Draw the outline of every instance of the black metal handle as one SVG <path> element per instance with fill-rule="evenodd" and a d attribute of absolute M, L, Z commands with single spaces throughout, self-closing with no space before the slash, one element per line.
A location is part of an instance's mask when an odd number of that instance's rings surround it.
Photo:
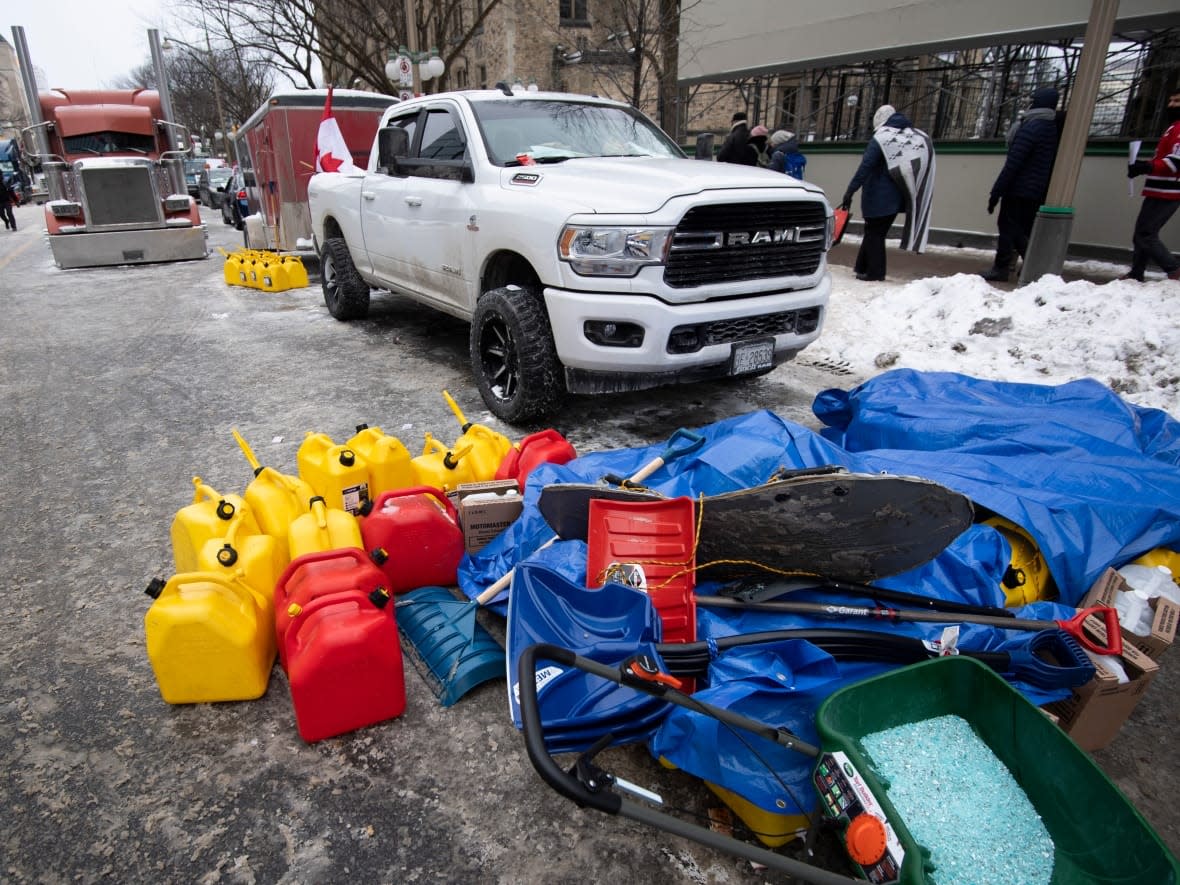
<path fill-rule="evenodd" d="M 536 683 L 536 661 L 541 658 L 569 667 L 574 666 L 577 656 L 570 650 L 548 644 L 536 644 L 525 649 L 519 661 L 518 673 L 520 712 L 527 753 L 533 766 L 541 778 L 557 792 L 582 807 L 588 806 L 611 815 L 617 814 L 622 804 L 622 798 L 613 792 L 595 793 L 586 788 L 576 777 L 559 768 L 546 749 L 538 701 Z M 618 682 L 619 677 L 617 669 L 596 665 L 606 671 L 603 677 Z M 583 660 L 578 664 L 596 663 Z"/>

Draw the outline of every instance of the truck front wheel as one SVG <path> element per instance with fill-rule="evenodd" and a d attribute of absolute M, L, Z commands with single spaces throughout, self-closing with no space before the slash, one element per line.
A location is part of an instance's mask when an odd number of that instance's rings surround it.
<path fill-rule="evenodd" d="M 539 295 L 516 285 L 487 291 L 478 301 L 472 321 L 470 335 L 470 356 L 477 385 L 483 399 L 491 412 L 504 421 L 514 424 L 541 417 L 558 407 L 566 391 L 547 316 Z"/>
<path fill-rule="evenodd" d="M 370 301 L 370 291 L 368 285 L 360 276 L 351 258 L 346 242 L 343 238 L 336 237 L 325 240 L 321 256 L 321 280 L 325 303 L 330 314 L 335 318 L 342 321 L 364 318 L 367 314 Z"/>

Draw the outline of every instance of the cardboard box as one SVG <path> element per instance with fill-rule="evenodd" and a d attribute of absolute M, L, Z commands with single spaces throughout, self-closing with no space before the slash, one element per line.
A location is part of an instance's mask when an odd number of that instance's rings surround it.
<path fill-rule="evenodd" d="M 463 531 L 466 550 L 469 554 L 477 552 L 516 520 L 522 511 L 524 503 L 516 480 L 495 480 L 482 482 L 460 484 L 449 496 L 455 505 Z"/>
<path fill-rule="evenodd" d="M 1088 751 L 1102 749 L 1114 739 L 1158 671 L 1158 665 L 1132 645 L 1125 645 L 1120 660 L 1129 678 L 1127 683 L 1120 684 L 1115 676 L 1104 669 L 1096 662 L 1096 675 L 1090 682 L 1074 690 L 1070 698 L 1045 705 L 1045 709 L 1057 717 L 1059 726 L 1082 748 Z M 1085 629 L 1096 641 L 1106 642 L 1104 625 L 1097 617 L 1091 616 L 1085 620 Z"/>
<path fill-rule="evenodd" d="M 1150 636 L 1142 636 L 1125 629 L 1121 629 L 1124 645 L 1130 644 L 1156 662 L 1174 641 L 1180 616 L 1180 607 L 1168 599 L 1160 597 L 1150 601 L 1155 612 Z M 1113 606 L 1117 594 L 1130 591 L 1130 587 L 1115 569 L 1109 568 L 1098 579 L 1083 599 L 1079 609 L 1097 605 Z"/>

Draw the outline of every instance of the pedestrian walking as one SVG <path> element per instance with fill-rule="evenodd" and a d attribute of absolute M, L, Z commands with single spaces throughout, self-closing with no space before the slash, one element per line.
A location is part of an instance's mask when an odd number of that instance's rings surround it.
<path fill-rule="evenodd" d="M 3 218 L 6 229 L 13 231 L 17 229 L 16 219 L 13 210 L 13 206 L 17 201 L 18 197 L 11 185 L 0 177 L 0 218 Z"/>
<path fill-rule="evenodd" d="M 794 132 L 787 130 L 777 130 L 769 136 L 770 155 L 770 162 L 769 167 L 775 171 L 784 173 L 802 181 L 807 159 L 799 149 L 798 140 Z"/>
<path fill-rule="evenodd" d="M 1180 206 L 1180 88 L 1169 96 L 1166 111 L 1169 125 L 1161 137 L 1151 160 L 1138 160 L 1128 166 L 1128 178 L 1146 175 L 1142 190 L 1143 201 L 1134 227 L 1132 261 L 1130 271 L 1124 278 L 1142 282 L 1149 259 L 1159 265 L 1171 280 L 1180 280 L 1180 263 L 1159 237 L 1160 232 Z"/>
<path fill-rule="evenodd" d="M 717 156 L 717 161 L 747 165 L 756 165 L 756 157 L 750 149 L 748 144 L 750 135 L 747 114 L 739 111 L 733 114 L 730 134 L 726 138 Z"/>
<path fill-rule="evenodd" d="M 924 251 L 928 237 L 935 172 L 935 157 L 931 140 L 927 134 L 913 127 L 909 119 L 890 105 L 882 105 L 875 113 L 873 119 L 874 132 L 863 154 L 861 163 L 849 184 L 840 207 L 850 211 L 854 194 L 862 189 L 861 209 L 864 220 L 864 233 L 854 267 L 857 280 L 880 281 L 885 279 L 886 269 L 885 238 L 897 215 L 904 212 L 905 218 L 900 245 L 903 250 Z"/>
<path fill-rule="evenodd" d="M 992 215 L 999 204 L 997 245 L 992 267 L 980 274 L 988 281 L 1008 282 L 1011 276 L 1017 255 L 1024 259 L 1038 210 L 1046 198 L 1059 142 L 1057 115 L 1058 91 L 1052 87 L 1043 87 L 1033 93 L 1029 109 L 1023 113 L 1019 122 L 1008 134 L 1008 149 L 1005 162 L 991 189 L 987 206 L 988 213 Z"/>

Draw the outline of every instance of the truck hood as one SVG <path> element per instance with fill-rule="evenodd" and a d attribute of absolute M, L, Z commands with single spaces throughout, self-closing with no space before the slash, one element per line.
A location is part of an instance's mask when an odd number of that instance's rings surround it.
<path fill-rule="evenodd" d="M 501 173 L 501 186 L 508 190 L 533 190 L 547 199 L 565 201 L 573 211 L 596 213 L 609 204 L 612 214 L 642 214 L 655 212 L 673 198 L 700 194 L 712 190 L 765 189 L 779 199 L 785 194 L 794 194 L 798 199 L 824 195 L 821 188 L 775 171 L 733 164 L 694 160 L 640 157 L 626 158 L 594 158 L 571 159 L 560 163 L 505 168 Z"/>

